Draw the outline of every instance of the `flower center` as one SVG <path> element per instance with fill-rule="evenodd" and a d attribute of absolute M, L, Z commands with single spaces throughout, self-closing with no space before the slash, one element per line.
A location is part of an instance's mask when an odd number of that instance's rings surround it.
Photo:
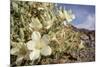
<path fill-rule="evenodd" d="M 41 41 L 37 42 L 36 49 L 40 49 L 39 50 L 43 48 L 45 46 L 44 42 L 40 40 Z"/>
<path fill-rule="evenodd" d="M 28 51 L 26 47 L 24 46 L 20 48 L 20 54 L 22 55 L 26 55 Z"/>

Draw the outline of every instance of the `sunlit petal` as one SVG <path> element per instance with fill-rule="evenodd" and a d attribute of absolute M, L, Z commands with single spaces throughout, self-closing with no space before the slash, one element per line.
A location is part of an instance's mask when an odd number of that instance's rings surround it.
<path fill-rule="evenodd" d="M 18 48 L 12 48 L 10 52 L 12 55 L 17 55 L 17 54 L 19 50 Z"/>
<path fill-rule="evenodd" d="M 49 44 L 49 36 L 48 35 L 44 35 L 41 40 L 45 43 L 43 44 Z"/>
<path fill-rule="evenodd" d="M 33 35 L 31 36 L 33 41 L 37 41 L 40 40 L 41 36 L 39 32 L 35 31 L 31 34 Z"/>
<path fill-rule="evenodd" d="M 72 21 L 72 19 L 69 13 L 67 12 L 69 11 L 64 10 L 64 14 L 66 19 L 68 23 Z"/>
<path fill-rule="evenodd" d="M 19 65 L 21 64 L 22 60 L 24 57 L 22 56 L 18 56 L 16 60 L 16 64 Z"/>
<path fill-rule="evenodd" d="M 45 56 L 51 55 L 52 51 L 52 49 L 48 46 L 46 46 L 41 49 L 41 54 Z"/>
<path fill-rule="evenodd" d="M 64 17 L 64 13 L 63 15 L 62 11 L 59 11 L 59 15 L 63 20 Z"/>
<path fill-rule="evenodd" d="M 39 58 L 40 56 L 40 50 L 35 49 L 34 51 L 33 51 L 29 54 L 30 60 L 34 60 L 33 61 Z"/>
<path fill-rule="evenodd" d="M 36 42 L 34 41 L 28 41 L 27 43 L 27 47 L 29 50 L 33 50 L 35 48 L 36 44 Z"/>
<path fill-rule="evenodd" d="M 33 21 L 28 25 L 32 28 L 37 29 L 41 29 L 42 27 L 42 25 L 39 19 L 37 18 L 32 18 L 31 20 Z"/>

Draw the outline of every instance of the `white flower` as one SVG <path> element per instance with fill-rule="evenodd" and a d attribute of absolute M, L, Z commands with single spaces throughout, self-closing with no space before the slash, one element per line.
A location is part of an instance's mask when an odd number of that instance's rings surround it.
<path fill-rule="evenodd" d="M 58 11 L 60 18 L 64 19 L 65 17 L 63 12 L 61 11 L 63 10 L 60 10 Z"/>
<path fill-rule="evenodd" d="M 49 40 L 47 35 L 44 35 L 41 39 L 41 36 L 39 32 L 35 31 L 32 33 L 32 40 L 28 42 L 27 41 L 27 45 L 28 49 L 32 51 L 29 55 L 30 60 L 34 60 L 33 61 L 39 58 L 40 56 L 41 55 L 46 56 L 51 55 L 52 51 L 50 47 L 48 46 Z"/>
<path fill-rule="evenodd" d="M 64 10 L 63 12 L 66 20 L 67 20 L 68 23 L 72 22 L 73 19 L 75 19 L 75 15 L 71 13 L 73 12 L 70 10 L 68 11 Z"/>
<path fill-rule="evenodd" d="M 54 15 L 53 17 L 52 15 L 53 13 L 51 11 L 51 15 L 49 12 L 49 14 L 46 12 L 43 17 L 41 14 L 41 17 L 43 21 L 43 25 L 45 29 L 47 29 L 51 28 L 55 19 L 56 19 Z M 52 16 L 52 19 L 51 17 Z"/>
<path fill-rule="evenodd" d="M 68 10 L 64 9 L 65 10 L 59 10 L 58 13 L 59 11 L 59 15 L 62 19 L 66 19 L 67 23 L 68 23 L 72 22 L 75 18 L 75 16 L 72 12 L 72 10 Z"/>
<path fill-rule="evenodd" d="M 33 30 L 33 28 L 37 30 L 37 29 L 41 29 L 43 27 L 39 19 L 37 18 L 33 18 L 35 17 L 31 18 L 31 22 L 32 21 L 29 25 L 31 29 L 32 28 Z"/>
<path fill-rule="evenodd" d="M 30 52 L 27 47 L 26 45 L 21 42 L 20 43 L 14 44 L 12 44 L 12 48 L 10 53 L 12 54 L 10 55 L 16 55 L 17 56 L 16 63 L 20 65 L 20 63 L 21 63 L 23 59 L 27 59 Z"/>

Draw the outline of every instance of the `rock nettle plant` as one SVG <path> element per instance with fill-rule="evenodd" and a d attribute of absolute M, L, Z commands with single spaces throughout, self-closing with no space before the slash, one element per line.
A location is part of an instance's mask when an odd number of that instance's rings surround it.
<path fill-rule="evenodd" d="M 70 23 L 75 19 L 75 15 L 73 14 L 72 10 L 67 10 L 63 8 L 58 8 L 56 3 L 44 3 L 40 2 L 24 1 L 11 1 L 11 22 L 11 30 L 10 34 L 11 38 L 11 66 L 23 65 L 31 65 L 46 64 L 63 63 L 71 62 L 88 61 L 93 61 L 94 59 L 94 54 L 91 57 L 90 55 L 93 51 L 94 47 L 93 48 L 89 48 L 86 46 L 86 42 L 81 39 L 81 36 L 85 35 L 85 36 L 89 37 L 84 32 L 73 30 L 75 29 Z M 89 54 L 87 52 L 87 54 L 85 53 L 84 55 L 84 51 L 89 52 Z M 84 60 L 83 60 L 84 58 L 88 58 Z M 81 55 L 82 53 L 83 51 L 83 55 Z M 88 54 L 89 56 L 87 56 Z M 92 49 L 92 52 L 91 51 Z M 81 57 L 82 56 L 84 57 Z"/>

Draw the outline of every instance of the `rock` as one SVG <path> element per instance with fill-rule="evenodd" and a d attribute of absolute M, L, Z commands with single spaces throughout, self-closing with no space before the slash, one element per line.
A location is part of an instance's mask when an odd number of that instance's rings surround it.
<path fill-rule="evenodd" d="M 83 40 L 88 40 L 90 38 L 85 34 L 84 34 L 79 37 Z"/>

